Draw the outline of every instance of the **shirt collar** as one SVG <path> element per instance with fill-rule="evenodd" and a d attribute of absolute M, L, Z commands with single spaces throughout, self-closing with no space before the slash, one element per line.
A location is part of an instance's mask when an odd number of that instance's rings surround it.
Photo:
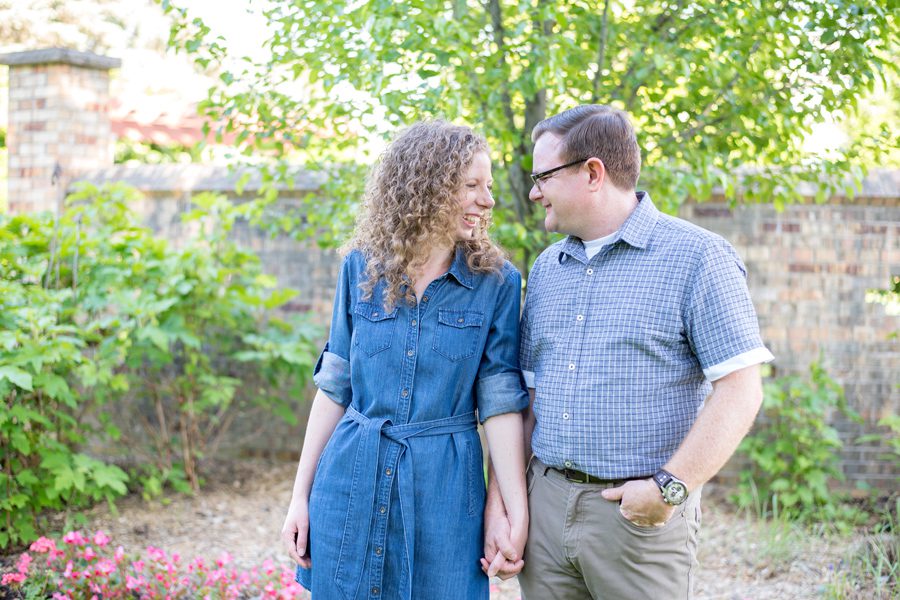
<path fill-rule="evenodd" d="M 635 192 L 639 203 L 620 228 L 617 235 L 610 243 L 610 246 L 621 240 L 634 247 L 642 249 L 646 247 L 660 214 L 646 191 Z M 564 241 L 558 259 L 561 263 L 566 255 L 577 260 L 586 264 L 587 256 L 581 238 L 569 235 Z"/>
<path fill-rule="evenodd" d="M 660 215 L 659 211 L 655 206 L 647 192 L 639 191 L 635 193 L 638 200 L 638 205 L 619 230 L 621 234 L 619 238 L 634 247 L 642 249 L 646 247 Z"/>
<path fill-rule="evenodd" d="M 468 265 L 466 259 L 466 255 L 462 245 L 457 243 L 454 259 L 449 269 L 448 274 L 453 276 L 460 284 L 469 289 L 473 289 L 473 274 Z"/>

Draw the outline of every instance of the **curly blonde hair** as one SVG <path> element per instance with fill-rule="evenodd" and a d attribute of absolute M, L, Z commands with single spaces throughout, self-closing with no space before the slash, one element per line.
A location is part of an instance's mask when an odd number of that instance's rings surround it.
<path fill-rule="evenodd" d="M 383 277 L 385 281 L 383 303 L 389 311 L 400 299 L 414 305 L 415 299 L 412 283 L 415 274 L 425 263 L 434 245 L 462 247 L 469 267 L 475 273 L 497 272 L 503 267 L 504 253 L 488 238 L 489 212 L 482 219 L 471 239 L 461 242 L 454 241 L 455 225 L 463 214 L 458 199 L 468 169 L 478 152 L 488 153 L 487 141 L 467 127 L 435 120 L 414 124 L 400 133 L 381 156 L 368 178 L 363 206 L 352 237 L 341 249 L 345 253 L 359 249 L 367 259 L 366 280 L 360 284 L 364 299 L 370 299 L 377 281 Z"/>

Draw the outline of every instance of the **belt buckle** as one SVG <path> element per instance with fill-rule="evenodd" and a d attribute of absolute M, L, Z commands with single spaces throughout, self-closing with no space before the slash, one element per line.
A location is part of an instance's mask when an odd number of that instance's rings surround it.
<path fill-rule="evenodd" d="M 568 481 L 576 483 L 587 483 L 587 477 L 584 473 L 574 470 L 567 468 L 566 467 L 563 471 L 565 477 Z"/>

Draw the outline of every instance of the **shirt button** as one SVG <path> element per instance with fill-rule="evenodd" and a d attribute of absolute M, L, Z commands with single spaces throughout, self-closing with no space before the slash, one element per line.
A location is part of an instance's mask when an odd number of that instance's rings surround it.
<path fill-rule="evenodd" d="M 375 553 L 378 557 L 379 556 L 382 554 L 382 546 L 381 548 L 380 546 L 375 548 Z"/>
<path fill-rule="evenodd" d="M 582 321 L 584 320 L 584 316 L 582 315 L 577 315 L 576 320 L 578 321 Z"/>
<path fill-rule="evenodd" d="M 569 468 L 573 467 L 574 463 L 570 460 L 566 460 L 563 465 L 567 468 Z"/>
<path fill-rule="evenodd" d="M 407 389 L 403 389 L 401 393 L 402 397 L 406 398 L 409 394 L 409 390 Z"/>
<path fill-rule="evenodd" d="M 423 302 L 427 302 L 429 299 L 430 298 L 426 295 L 427 296 L 423 296 L 422 300 Z"/>
<path fill-rule="evenodd" d="M 388 467 L 388 468 L 385 469 L 385 475 L 387 476 L 391 476 L 392 474 L 392 469 Z"/>
<path fill-rule="evenodd" d="M 413 350 L 408 350 L 407 352 L 407 356 L 409 357 L 413 357 L 415 353 Z"/>
<path fill-rule="evenodd" d="M 418 320 L 414 319 L 411 322 L 412 327 L 417 325 L 417 321 Z"/>
<path fill-rule="evenodd" d="M 562 414 L 562 418 L 565 420 L 568 420 L 569 418 L 569 413 L 565 412 Z"/>
<path fill-rule="evenodd" d="M 373 312 L 372 315 L 374 317 L 378 317 L 379 315 L 380 314 L 376 311 L 377 312 Z"/>
<path fill-rule="evenodd" d="M 386 512 L 386 508 L 385 506 L 381 506 L 379 509 L 379 513 L 382 514 L 383 514 Z"/>
<path fill-rule="evenodd" d="M 461 324 L 464 323 L 464 318 L 461 317 L 457 319 L 457 322 Z"/>
<path fill-rule="evenodd" d="M 593 270 L 592 268 L 588 268 L 586 271 L 587 276 L 588 275 L 592 275 L 593 274 Z"/>
<path fill-rule="evenodd" d="M 575 369 L 575 365 L 574 363 L 570 363 L 568 366 L 569 371 L 570 370 L 574 370 Z"/>
<path fill-rule="evenodd" d="M 373 587 L 371 591 L 372 595 L 376 595 L 375 596 L 379 595 L 380 591 L 381 590 L 377 587 Z"/>

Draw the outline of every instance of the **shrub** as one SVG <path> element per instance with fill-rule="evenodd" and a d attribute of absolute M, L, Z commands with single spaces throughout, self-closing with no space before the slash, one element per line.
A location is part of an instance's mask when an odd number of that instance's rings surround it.
<path fill-rule="evenodd" d="M 777 503 L 783 516 L 789 519 L 835 518 L 841 511 L 838 499 L 829 486 L 835 480 L 844 480 L 839 464 L 839 452 L 843 444 L 836 429 L 828 421 L 836 412 L 856 421 L 858 416 L 847 406 L 841 386 L 831 378 L 817 362 L 810 365 L 808 379 L 790 376 L 765 383 L 762 413 L 757 425 L 738 447 L 738 454 L 748 458 L 749 467 L 741 471 L 740 483 L 734 499 L 741 508 L 755 507 L 761 516 Z"/>
<path fill-rule="evenodd" d="M 213 562 L 198 557 L 186 563 L 180 556 L 151 546 L 139 557 L 129 556 L 121 546 L 114 548 L 109 539 L 101 530 L 89 537 L 76 530 L 65 534 L 60 541 L 43 537 L 34 542 L 27 552 L 21 554 L 13 571 L 2 576 L 0 583 L 27 598 L 51 598 L 55 600 L 78 600 L 92 598 L 114 599 L 118 598 L 137 599 L 168 598 L 172 600 L 203 598 L 227 599 L 248 598 L 271 598 L 284 600 L 308 597 L 302 587 L 293 581 L 293 571 L 283 567 L 278 568 L 268 559 L 261 567 L 243 571 L 235 568 L 229 555 L 225 553 Z"/>
<path fill-rule="evenodd" d="M 49 215 L 0 216 L 0 399 L 1 511 L 0 548 L 33 540 L 40 520 L 46 511 L 76 509 L 104 499 L 110 502 L 125 493 L 129 477 L 120 467 L 104 463 L 81 450 L 89 440 L 110 446 L 125 441 L 131 454 L 145 452 L 138 478 L 150 493 L 159 492 L 164 481 L 196 489 L 200 481 L 196 463 L 226 432 L 235 415 L 254 406 L 291 421 L 295 419 L 284 397 L 297 395 L 313 365 L 320 330 L 303 319 L 284 320 L 276 311 L 297 292 L 277 288 L 275 279 L 263 273 L 259 258 L 232 243 L 227 236 L 244 209 L 213 195 L 198 196 L 196 208 L 185 219 L 192 232 L 177 248 L 139 224 L 129 208 L 136 193 L 122 185 L 85 186 L 67 199 L 66 208 L 55 223 Z M 125 414 L 114 407 L 126 400 L 136 409 Z"/>

